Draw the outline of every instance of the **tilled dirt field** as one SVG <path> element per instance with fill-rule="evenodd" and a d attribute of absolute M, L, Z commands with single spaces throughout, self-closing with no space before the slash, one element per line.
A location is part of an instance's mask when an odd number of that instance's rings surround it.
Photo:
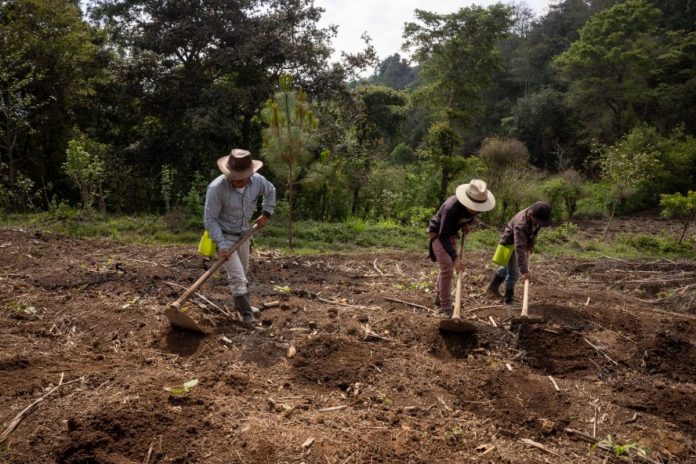
<path fill-rule="evenodd" d="M 134 247 L 103 241 L 89 241 L 26 230 L 0 230 L 0 439 L 0 463 L 430 463 L 439 462 L 562 463 L 619 462 L 607 443 L 644 445 L 645 456 L 631 448 L 629 461 L 696 463 L 696 305 L 693 285 L 696 263 L 683 261 L 561 260 L 535 255 L 531 262 L 537 278 L 530 295 L 530 313 L 547 317 L 544 324 L 509 327 L 521 308 L 499 306 L 482 292 L 493 268 L 486 253 L 468 254 L 462 313 L 480 327 L 476 336 L 444 336 L 437 331 L 438 315 L 429 310 L 436 267 L 422 254 L 397 253 L 298 257 L 266 252 L 253 254 L 253 304 L 280 303 L 261 312 L 262 326 L 251 329 L 221 314 L 232 310 L 223 275 L 214 276 L 188 306 L 207 325 L 205 337 L 171 329 L 161 311 L 210 265 L 189 248 Z M 165 390 L 195 379 L 199 383 L 183 395 Z M 593 436 L 606 442 L 593 449 Z M 44 396 L 32 409 L 20 412 Z"/>

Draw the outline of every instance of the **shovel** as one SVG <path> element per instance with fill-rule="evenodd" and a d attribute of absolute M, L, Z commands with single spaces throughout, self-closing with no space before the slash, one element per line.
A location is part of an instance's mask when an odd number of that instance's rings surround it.
<path fill-rule="evenodd" d="M 445 319 L 440 321 L 439 328 L 441 332 L 468 333 L 476 332 L 476 326 L 470 322 L 461 319 L 461 286 L 462 272 L 458 272 L 457 279 L 455 297 L 455 304 L 453 310 L 453 314 L 451 319 Z M 459 255 L 460 259 L 463 253 L 464 243 L 464 234 L 462 236 Z"/>
<path fill-rule="evenodd" d="M 228 259 L 221 255 L 214 264 L 193 284 L 175 301 L 170 304 L 165 310 L 164 313 L 172 326 L 183 329 L 202 333 L 204 332 L 197 322 L 191 316 L 181 309 L 182 304 L 187 301 L 210 276 Z M 257 229 L 257 225 L 255 222 L 252 227 L 244 234 L 243 234 L 230 250 L 230 256 L 247 240 L 248 240 Z"/>

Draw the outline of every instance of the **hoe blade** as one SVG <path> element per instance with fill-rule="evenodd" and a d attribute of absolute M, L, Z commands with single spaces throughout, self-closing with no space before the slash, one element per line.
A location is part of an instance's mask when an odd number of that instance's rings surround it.
<path fill-rule="evenodd" d="M 440 321 L 439 328 L 440 332 L 469 333 L 475 333 L 477 329 L 475 325 L 468 321 L 463 320 L 459 318 L 454 318 L 450 319 L 447 319 Z"/>
<path fill-rule="evenodd" d="M 204 332 L 194 319 L 183 311 L 179 310 L 172 306 L 168 306 L 165 310 L 164 313 L 170 322 L 172 326 L 182 329 L 200 333 L 204 333 Z"/>

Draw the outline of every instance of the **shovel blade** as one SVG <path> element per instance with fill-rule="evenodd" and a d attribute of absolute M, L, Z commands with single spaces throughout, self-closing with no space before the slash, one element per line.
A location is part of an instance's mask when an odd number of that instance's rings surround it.
<path fill-rule="evenodd" d="M 172 306 L 168 306 L 165 310 L 164 313 L 170 322 L 172 326 L 182 329 L 200 333 L 205 333 L 202 329 L 196 322 L 196 321 L 187 314 L 179 310 Z"/>
<path fill-rule="evenodd" d="M 511 326 L 526 324 L 541 324 L 546 322 L 545 318 L 541 316 L 519 316 L 521 317 L 512 318 L 510 321 Z"/>
<path fill-rule="evenodd" d="M 453 318 L 451 319 L 447 319 L 440 321 L 439 330 L 443 332 L 468 333 L 475 333 L 477 329 L 473 323 L 457 318 Z"/>

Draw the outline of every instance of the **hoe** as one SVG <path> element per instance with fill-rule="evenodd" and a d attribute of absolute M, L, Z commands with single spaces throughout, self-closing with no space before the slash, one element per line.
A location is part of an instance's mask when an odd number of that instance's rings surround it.
<path fill-rule="evenodd" d="M 216 262 L 193 284 L 175 301 L 170 304 L 164 312 L 169 321 L 172 326 L 179 328 L 196 332 L 205 333 L 199 324 L 181 307 L 198 289 L 227 259 L 221 255 Z M 254 224 L 233 246 L 230 250 L 230 255 L 236 251 L 257 229 L 257 224 Z"/>
<path fill-rule="evenodd" d="M 476 332 L 476 326 L 470 322 L 461 319 L 461 288 L 462 272 L 458 272 L 457 278 L 455 298 L 455 304 L 453 310 L 453 314 L 451 319 L 445 319 L 439 322 L 439 331 L 444 332 L 463 333 L 467 334 Z M 463 253 L 464 243 L 464 234 L 462 236 L 459 255 L 460 259 Z"/>

